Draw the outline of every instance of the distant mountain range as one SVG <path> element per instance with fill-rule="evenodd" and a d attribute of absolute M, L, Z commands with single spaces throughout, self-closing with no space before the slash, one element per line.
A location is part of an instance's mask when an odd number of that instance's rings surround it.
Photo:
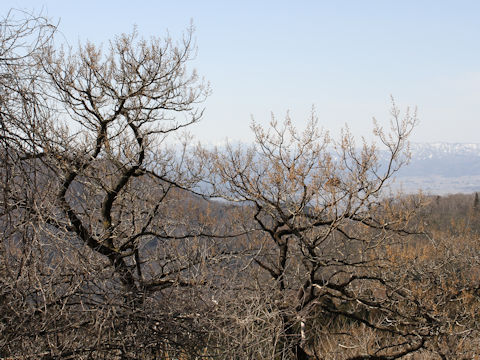
<path fill-rule="evenodd" d="M 480 192 L 480 143 L 411 143 L 410 148 L 412 156 L 408 165 L 402 168 L 399 172 L 395 174 L 395 180 L 391 187 L 396 190 L 400 189 L 405 192 L 410 193 L 414 193 L 420 190 L 428 194 L 442 195 L 444 194 Z M 384 161 L 388 158 L 388 153 L 380 151 L 380 159 Z M 248 143 L 234 142 L 232 146 L 248 146 Z M 224 144 L 219 144 L 220 148 L 224 147 Z"/>
<path fill-rule="evenodd" d="M 480 143 L 412 143 L 410 148 L 412 153 L 412 157 L 409 165 L 400 170 L 396 177 L 397 179 L 395 187 L 401 186 L 404 191 L 411 192 L 421 189 L 427 193 L 436 194 L 457 193 L 459 192 L 468 193 L 480 191 Z"/>

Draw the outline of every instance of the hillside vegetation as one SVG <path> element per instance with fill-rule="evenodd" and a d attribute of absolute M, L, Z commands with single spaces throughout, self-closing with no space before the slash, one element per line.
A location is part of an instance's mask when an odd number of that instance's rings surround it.
<path fill-rule="evenodd" d="M 400 111 L 392 100 L 389 130 L 374 124 L 378 145 L 357 142 L 347 130 L 338 140 L 330 137 L 313 112 L 303 132 L 297 129 L 290 117 L 278 122 L 274 117 L 266 128 L 253 122 L 254 145 L 207 149 L 180 131 L 201 119 L 210 88 L 188 65 L 196 51 L 191 28 L 178 40 L 155 38 L 144 40 L 135 32 L 117 36 L 106 50 L 88 42 L 75 49 L 61 49 L 54 44 L 56 29 L 44 18 L 12 11 L 0 24 L 0 299 L 0 357 L 16 359 L 309 359 L 379 360 L 396 359 L 472 359 L 479 356 L 479 255 L 480 207 L 477 195 L 454 195 L 443 197 L 397 194 L 386 190 L 396 173 L 409 162 L 408 139 L 417 121 L 415 111 Z"/>

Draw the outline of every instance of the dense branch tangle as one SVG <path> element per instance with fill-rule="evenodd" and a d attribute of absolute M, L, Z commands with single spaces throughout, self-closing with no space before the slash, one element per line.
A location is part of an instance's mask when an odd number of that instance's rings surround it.
<path fill-rule="evenodd" d="M 104 56 L 101 50 L 89 43 L 73 54 L 66 55 L 51 47 L 42 58 L 42 66 L 54 85 L 49 93 L 54 101 L 59 101 L 65 111 L 60 116 L 68 116 L 69 121 L 75 121 L 80 129 L 77 133 L 58 138 L 56 146 L 43 149 L 51 158 L 59 160 L 54 165 L 63 181 L 59 188 L 57 198 L 71 224 L 70 228 L 91 248 L 108 257 L 121 274 L 122 282 L 133 291 L 136 287 L 134 276 L 126 263 L 126 249 L 137 259 L 138 251 L 136 244 L 143 235 L 151 234 L 152 218 L 158 215 L 158 205 L 154 206 L 147 215 L 134 214 L 139 210 L 126 207 L 124 195 L 133 184 L 135 179 L 146 175 L 146 170 L 159 171 L 159 176 L 180 183 L 185 180 L 178 174 L 169 173 L 175 160 L 171 155 L 161 153 L 159 145 L 165 135 L 198 121 L 202 113 L 195 105 L 204 100 L 208 90 L 199 80 L 195 72 L 187 73 L 186 65 L 193 55 L 192 34 L 191 28 L 180 45 L 175 45 L 172 40 L 153 39 L 149 42 L 137 39 L 136 33 L 120 36 L 111 43 L 109 52 Z M 95 194 L 97 204 L 89 203 L 88 210 L 98 209 L 101 226 L 94 224 L 76 209 L 74 196 L 67 196 L 76 181 L 86 189 L 90 186 L 103 189 L 103 195 Z M 148 281 L 142 281 L 141 264 L 136 264 L 137 278 L 141 287 L 148 287 Z M 171 186 L 164 184 L 163 188 L 156 185 L 159 193 L 158 202 L 162 201 Z M 186 113 L 185 120 L 179 122 L 174 113 Z"/>
<path fill-rule="evenodd" d="M 267 276 L 256 275 L 263 286 L 274 289 L 268 294 L 276 304 L 279 320 L 275 347 L 276 357 L 308 359 L 323 341 L 321 328 L 335 317 L 361 324 L 392 337 L 389 346 L 372 347 L 371 359 L 397 358 L 421 348 L 425 342 L 412 324 L 419 318 L 396 309 L 399 303 L 407 304 L 413 301 L 404 293 L 397 291 L 394 279 L 388 277 L 383 268 L 388 265 L 384 250 L 402 240 L 401 236 L 416 232 L 409 223 L 417 206 L 402 205 L 403 200 L 388 197 L 384 190 L 394 173 L 409 160 L 406 139 L 416 123 L 416 116 L 407 112 L 403 119 L 393 103 L 391 127 L 389 135 L 376 125 L 375 131 L 386 150 L 378 152 L 375 145 L 364 144 L 359 150 L 348 130 L 343 133 L 339 142 L 333 141 L 326 132 L 320 129 L 314 112 L 304 132 L 298 133 L 288 116 L 282 124 L 273 119 L 268 130 L 253 122 L 252 129 L 257 140 L 254 147 L 231 147 L 210 152 L 211 195 L 244 204 L 251 214 L 251 220 L 256 223 L 258 230 L 255 241 L 261 250 L 253 260 Z M 384 324 L 386 317 L 393 319 L 393 324 Z"/>
<path fill-rule="evenodd" d="M 478 264 L 478 256 L 465 257 L 466 252 L 478 253 L 478 240 L 463 241 L 463 248 L 429 237 L 410 242 L 410 235 L 421 233 L 424 218 L 413 215 L 423 200 L 421 196 L 393 196 L 386 191 L 391 178 L 409 159 L 407 139 L 416 121 L 416 114 L 407 112 L 403 118 L 393 102 L 390 132 L 384 132 L 377 124 L 374 131 L 383 150 L 363 142 L 358 148 L 348 130 L 336 142 L 320 128 L 314 112 L 304 132 L 297 131 L 289 117 L 282 124 L 273 119 L 268 129 L 252 123 L 255 145 L 209 149 L 196 148 L 193 155 L 186 150 L 191 139 L 166 140 L 202 117 L 201 104 L 209 92 L 208 86 L 186 67 L 195 53 L 191 28 L 178 44 L 169 39 L 140 40 L 135 32 L 116 38 L 105 52 L 89 42 L 76 51 L 59 49 L 51 43 L 56 29 L 45 18 L 22 13 L 20 18 L 7 17 L 0 24 L 0 187 L 0 357 L 111 359 L 157 358 L 312 359 L 395 359 L 414 354 L 426 359 L 434 353 L 443 359 L 470 358 L 478 354 Z M 472 211 L 467 221 L 479 224 Z"/>
<path fill-rule="evenodd" d="M 62 50 L 44 40 L 43 31 L 34 25 L 39 32 L 29 54 L 16 55 L 14 45 L 2 49 L 1 66 L 14 61 L 18 74 L 5 69 L 19 84 L 14 88 L 10 79 L 2 78 L 1 110 L 2 140 L 2 228 L 10 228 L 2 240 L 2 248 L 18 272 L 5 275 L 5 280 L 11 278 L 6 296 L 25 300 L 23 319 L 0 346 L 1 351 L 8 349 L 7 354 L 28 354 L 14 340 L 21 341 L 27 320 L 46 330 L 42 333 L 30 327 L 32 341 L 38 343 L 31 356 L 45 350 L 54 357 L 75 354 L 82 356 L 94 353 L 118 354 L 151 353 L 161 357 L 162 348 L 195 349 L 197 339 L 205 335 L 200 325 L 192 325 L 203 310 L 191 295 L 196 287 L 205 283 L 204 268 L 222 258 L 222 251 L 206 240 L 214 231 L 212 223 L 195 218 L 202 212 L 194 208 L 207 206 L 199 200 L 188 200 L 183 189 L 189 189 L 197 180 L 194 174 L 186 171 L 184 152 L 187 145 L 185 141 L 175 143 L 175 150 L 169 150 L 166 136 L 198 121 L 204 110 L 199 107 L 209 93 L 208 85 L 186 66 L 195 54 L 191 27 L 178 44 L 169 38 L 145 40 L 139 39 L 136 32 L 116 38 L 105 53 L 90 42 L 76 50 Z M 22 31 L 11 41 L 3 31 L 3 45 L 22 40 Z M 28 17 L 23 24 L 27 30 L 33 21 L 48 24 L 47 20 Z M 169 288 L 169 302 L 161 293 Z M 84 337 L 77 342 L 71 332 Z M 5 27 L 16 25 L 6 19 Z M 20 67 L 24 58 L 30 66 Z M 193 290 L 176 291 L 181 287 Z M 6 319 L 13 326 L 15 319 Z M 39 273 L 32 279 L 30 273 Z"/>

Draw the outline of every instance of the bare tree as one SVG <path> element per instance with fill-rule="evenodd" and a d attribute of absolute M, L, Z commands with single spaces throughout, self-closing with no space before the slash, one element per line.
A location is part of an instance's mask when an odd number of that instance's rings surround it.
<path fill-rule="evenodd" d="M 59 49 L 50 42 L 55 29 L 46 19 L 26 14 L 22 19 L 5 18 L 1 25 L 1 66 L 2 196 L 1 226 L 3 230 L 1 252 L 2 291 L 0 295 L 2 310 L 0 352 L 6 356 L 21 356 L 34 358 L 97 357 L 101 358 L 151 356 L 165 357 L 180 353 L 203 351 L 203 338 L 208 335 L 201 322 L 202 312 L 210 306 L 199 296 L 198 287 L 206 283 L 205 269 L 211 263 L 221 261 L 223 252 L 204 239 L 214 231 L 196 209 L 209 207 L 201 200 L 185 193 L 197 180 L 194 173 L 187 171 L 185 152 L 189 138 L 167 142 L 166 136 L 200 120 L 203 112 L 201 105 L 210 91 L 207 84 L 186 67 L 195 54 L 192 27 L 178 43 L 169 38 L 142 40 L 135 32 L 117 37 L 105 52 L 89 42 L 76 51 Z"/>
<path fill-rule="evenodd" d="M 395 172 L 409 160 L 407 139 L 416 122 L 416 115 L 409 112 L 402 118 L 394 103 L 391 113 L 391 132 L 386 134 L 377 124 L 374 130 L 385 150 L 381 152 L 373 145 L 364 144 L 359 150 L 347 130 L 338 142 L 332 141 L 326 132 L 320 130 L 314 113 L 304 133 L 297 132 L 289 118 L 281 125 L 273 118 L 268 130 L 253 123 L 252 128 L 256 138 L 255 147 L 228 147 L 223 151 L 217 150 L 210 153 L 211 195 L 245 205 L 258 231 L 250 236 L 258 251 L 252 260 L 261 272 L 251 276 L 255 281 L 245 286 L 240 297 L 247 299 L 241 309 L 233 302 L 228 314 L 234 314 L 236 305 L 238 313 L 230 318 L 232 326 L 250 339 L 250 346 L 266 348 L 263 358 L 295 359 L 324 358 L 340 351 L 345 359 L 395 359 L 423 349 L 430 336 L 441 325 L 432 320 L 433 308 L 416 306 L 418 299 L 403 288 L 388 254 L 408 244 L 406 236 L 418 232 L 413 216 L 421 201 L 419 197 L 396 197 L 388 193 L 388 184 Z M 237 342 L 238 335 L 233 335 L 233 342 L 244 348 L 248 341 Z M 372 332 L 374 340 L 369 342 L 360 334 Z"/>

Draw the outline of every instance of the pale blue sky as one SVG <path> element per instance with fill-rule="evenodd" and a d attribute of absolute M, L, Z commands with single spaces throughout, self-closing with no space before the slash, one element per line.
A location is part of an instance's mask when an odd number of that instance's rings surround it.
<path fill-rule="evenodd" d="M 252 114 L 258 122 L 267 123 L 272 111 L 281 119 L 289 109 L 294 122 L 301 127 L 314 104 L 322 125 L 336 135 L 346 122 L 355 135 L 370 136 L 373 116 L 385 123 L 388 118 L 390 93 L 394 96 L 400 106 L 417 105 L 420 122 L 411 140 L 422 142 L 480 142 L 480 1 L 403 0 L 300 1 L 182 1 L 100 1 L 11 0 L 0 3 L 0 11 L 5 15 L 10 7 L 41 11 L 53 20 L 60 19 L 60 30 L 71 45 L 86 39 L 105 44 L 116 34 L 130 32 L 135 23 L 143 36 L 164 35 L 168 29 L 173 38 L 179 37 L 192 19 L 196 28 L 198 56 L 193 65 L 211 83 L 213 92 L 206 104 L 206 113 L 200 124 L 189 129 L 201 140 L 216 143 L 228 137 L 233 140 L 249 141 L 251 137 L 249 126 Z"/>

